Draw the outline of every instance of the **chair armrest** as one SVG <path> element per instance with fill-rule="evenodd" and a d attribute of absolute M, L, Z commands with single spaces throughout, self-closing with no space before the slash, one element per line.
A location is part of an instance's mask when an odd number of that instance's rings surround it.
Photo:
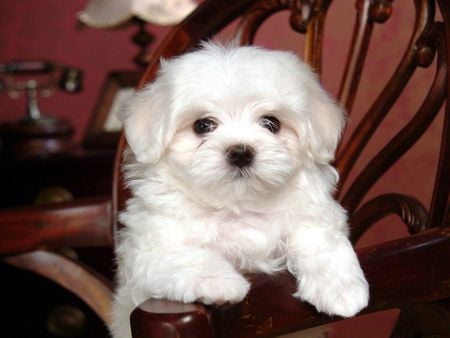
<path fill-rule="evenodd" d="M 201 304 L 188 304 L 163 300 L 150 299 L 138 306 L 131 314 L 131 326 L 133 338 L 145 338 L 149 337 L 168 338 L 208 338 L 212 337 L 211 333 L 214 330 L 212 325 L 211 314 L 212 309 Z"/>
<path fill-rule="evenodd" d="M 61 247 L 70 246 L 75 247 L 98 246 L 109 246 L 113 244 L 111 231 L 112 227 L 111 196 L 88 198 L 68 202 L 64 202 L 10 209 L 0 211 L 0 254 L 8 254 L 25 252 L 34 250 L 44 247 Z"/>
<path fill-rule="evenodd" d="M 219 307 L 207 307 L 200 304 L 192 304 L 188 305 L 165 301 L 148 300 L 135 309 L 131 317 L 133 338 L 161 337 L 159 338 L 214 337 L 214 331 L 222 328 L 220 337 L 248 337 L 271 336 L 295 331 L 339 320 L 341 317 L 332 317 L 316 312 L 311 305 L 303 303 L 292 297 L 296 287 L 296 281 L 291 275 L 285 273 L 274 276 L 254 275 L 249 277 L 252 283 L 252 288 L 247 297 L 243 302 L 231 306 Z M 450 256 L 450 228 L 439 227 L 409 237 L 358 250 L 357 253 L 370 285 L 371 300 L 369 306 L 361 314 L 367 313 L 424 302 L 432 302 L 450 296 L 450 266 L 446 258 Z M 200 331 L 203 335 L 195 335 L 189 329 L 188 324 Z"/>

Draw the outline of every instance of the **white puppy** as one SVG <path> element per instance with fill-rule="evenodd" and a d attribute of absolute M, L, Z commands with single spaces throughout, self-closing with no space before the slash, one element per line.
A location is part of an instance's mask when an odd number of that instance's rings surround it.
<path fill-rule="evenodd" d="M 226 47 L 207 42 L 200 49 L 169 61 L 163 61 L 157 79 L 138 93 L 123 117 L 125 132 L 130 149 L 126 153 L 125 175 L 133 195 L 119 221 L 125 225 L 117 248 L 118 262 L 118 287 L 114 308 L 112 331 L 115 338 L 130 337 L 129 314 L 138 304 L 149 298 L 161 298 L 185 302 L 221 303 L 242 301 L 251 286 L 242 273 L 249 272 L 273 273 L 287 268 L 298 280 L 298 290 L 295 296 L 314 305 L 318 311 L 334 315 L 353 316 L 368 304 L 368 285 L 347 236 L 347 214 L 331 195 L 339 176 L 330 164 L 344 124 L 344 112 L 322 88 L 313 72 L 293 54 L 280 51 L 270 51 L 254 47 Z"/>

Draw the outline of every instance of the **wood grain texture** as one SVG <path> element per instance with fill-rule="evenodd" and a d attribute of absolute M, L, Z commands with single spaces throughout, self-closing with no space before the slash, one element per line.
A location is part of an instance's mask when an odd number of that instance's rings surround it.
<path fill-rule="evenodd" d="M 7 254 L 25 252 L 47 247 L 45 248 L 96 246 L 112 246 L 111 219 L 111 197 L 106 196 L 68 202 L 56 203 L 4 210 L 0 211 L 0 253 Z"/>

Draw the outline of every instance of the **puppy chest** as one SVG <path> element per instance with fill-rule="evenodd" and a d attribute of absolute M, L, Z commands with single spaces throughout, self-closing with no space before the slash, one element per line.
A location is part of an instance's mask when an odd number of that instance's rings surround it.
<path fill-rule="evenodd" d="M 267 270 L 267 264 L 273 265 L 275 260 L 279 260 L 282 255 L 283 239 L 279 230 L 275 228 L 262 225 L 252 225 L 245 223 L 223 223 L 216 230 L 216 236 L 205 243 L 207 247 L 223 256 L 238 268 L 250 271 Z"/>

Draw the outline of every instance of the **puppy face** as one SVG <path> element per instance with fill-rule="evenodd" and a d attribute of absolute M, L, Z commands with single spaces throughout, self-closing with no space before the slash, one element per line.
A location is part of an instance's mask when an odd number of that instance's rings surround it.
<path fill-rule="evenodd" d="M 196 113 L 189 114 L 186 122 L 177 132 L 168 148 L 167 154 L 169 165 L 182 175 L 185 182 L 189 182 L 192 190 L 199 190 L 203 194 L 208 194 L 208 200 L 215 199 L 241 201 L 256 198 L 267 198 L 269 194 L 275 193 L 279 187 L 284 186 L 297 171 L 300 164 L 300 149 L 298 135 L 289 125 L 280 111 L 276 110 L 274 106 L 265 104 L 254 98 L 233 108 L 224 109 L 219 105 L 214 105 L 217 109 L 200 110 Z"/>
<path fill-rule="evenodd" d="M 174 176 L 178 178 L 192 191 L 204 195 L 208 199 L 241 201 L 251 199 L 265 199 L 269 195 L 277 193 L 303 168 L 313 166 L 316 162 L 327 163 L 333 158 L 344 120 L 344 113 L 324 91 L 309 68 L 291 53 L 276 51 L 269 51 L 252 47 L 228 48 L 209 43 L 199 50 L 170 61 L 163 61 L 158 79 L 138 93 L 123 118 L 127 140 L 139 163 L 150 165 L 159 162 L 167 164 Z"/>

